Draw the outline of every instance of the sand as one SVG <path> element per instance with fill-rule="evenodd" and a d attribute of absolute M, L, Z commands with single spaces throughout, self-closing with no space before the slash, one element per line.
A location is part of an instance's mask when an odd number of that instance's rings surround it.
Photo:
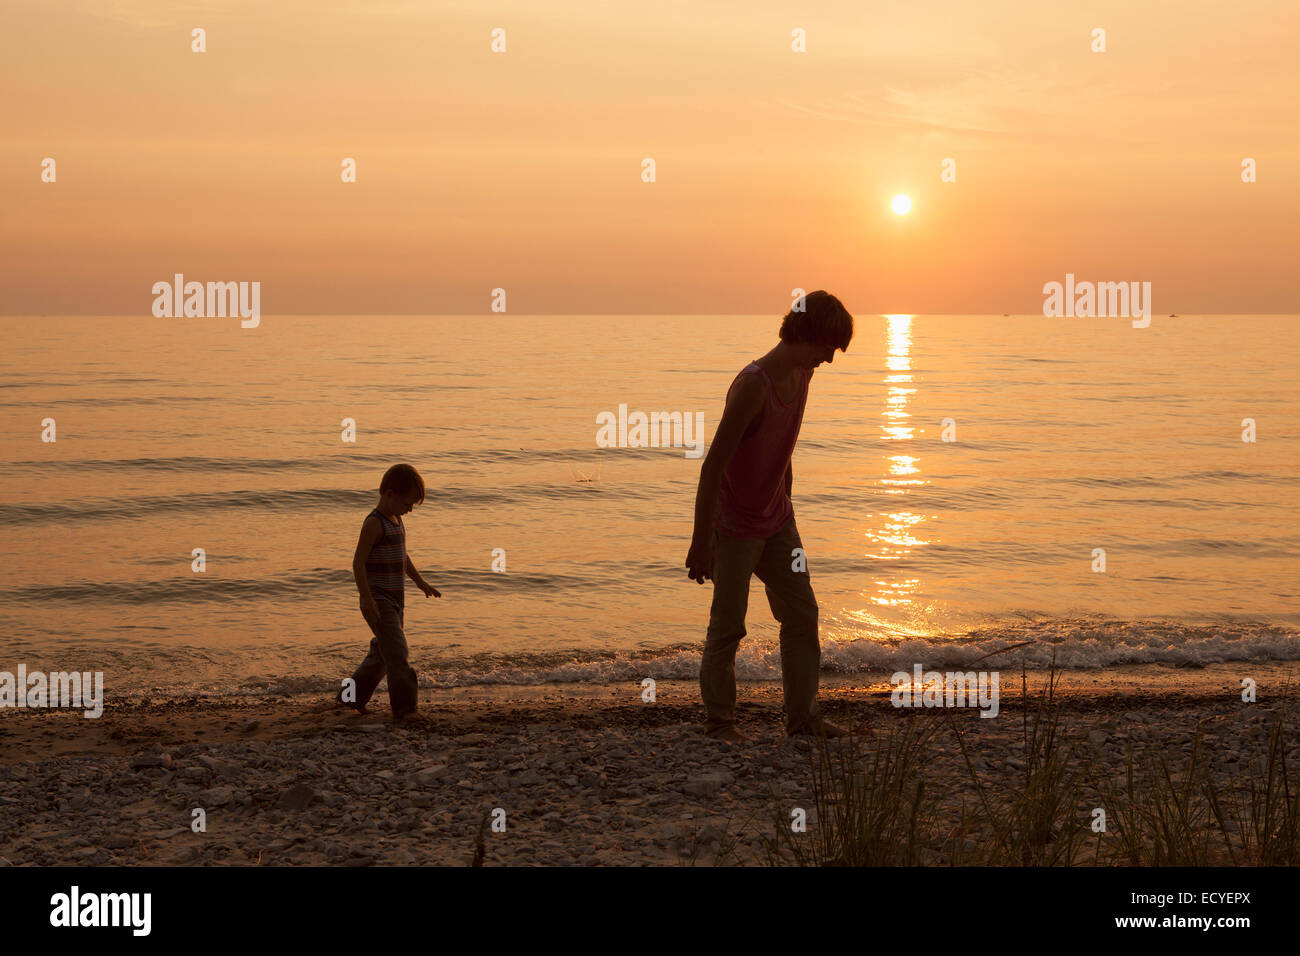
<path fill-rule="evenodd" d="M 481 833 L 483 865 L 663 865 L 765 862 L 771 839 L 793 808 L 812 808 L 811 741 L 783 735 L 779 684 L 741 685 L 741 727 L 754 740 L 729 746 L 700 735 L 698 689 L 689 682 L 662 682 L 655 703 L 643 703 L 639 685 L 424 689 L 416 722 L 393 724 L 382 690 L 368 716 L 334 708 L 324 696 L 107 700 L 102 718 L 88 721 L 75 712 L 0 710 L 0 859 L 11 865 L 469 865 Z M 1294 714 L 1294 665 L 1218 664 L 1195 670 L 1151 666 L 1064 674 L 1060 706 L 1080 747 L 1118 778 L 1130 744 L 1186 755 L 1198 724 L 1207 735 L 1212 771 L 1228 779 L 1247 772 L 1275 717 Z M 994 795 L 1013 788 L 1024 761 L 1020 674 L 1002 673 L 1001 717 L 981 720 L 975 711 L 953 711 L 983 784 Z M 865 753 L 902 721 L 940 715 L 891 707 L 885 676 L 823 680 L 823 711 L 854 730 Z M 955 739 L 936 736 L 924 777 L 952 808 L 973 802 L 976 790 Z M 1259 702 L 1242 703 L 1239 688 L 1243 675 L 1258 682 Z M 206 813 L 206 832 L 192 831 L 195 807 Z M 939 852 L 926 851 L 923 862 L 945 863 Z M 1030 675 L 1031 693 L 1044 684 L 1042 675 Z"/>

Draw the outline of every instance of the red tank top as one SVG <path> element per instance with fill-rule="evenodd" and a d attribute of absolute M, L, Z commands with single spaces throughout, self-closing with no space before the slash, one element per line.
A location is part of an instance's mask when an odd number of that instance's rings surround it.
<path fill-rule="evenodd" d="M 718 530 L 732 537 L 754 539 L 769 537 L 786 524 L 793 515 L 793 508 L 785 486 L 785 477 L 799 432 L 806 402 L 810 373 L 806 370 L 798 393 L 789 404 L 782 403 L 767 372 L 754 361 L 741 371 L 732 384 L 732 389 L 744 374 L 759 374 L 766 390 L 763 409 L 742 440 L 723 474 L 719 506 L 715 523 Z"/>

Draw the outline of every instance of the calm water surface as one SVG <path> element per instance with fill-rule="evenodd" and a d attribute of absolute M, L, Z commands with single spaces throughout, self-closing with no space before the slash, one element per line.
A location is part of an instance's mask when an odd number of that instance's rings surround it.
<path fill-rule="evenodd" d="M 368 642 L 349 568 L 357 534 L 387 465 L 409 460 L 426 476 L 429 498 L 407 518 L 410 555 L 445 597 L 428 601 L 408 587 L 407 633 L 421 677 L 436 683 L 693 677 L 711 593 L 683 573 L 700 461 L 672 448 L 597 448 L 596 415 L 625 403 L 631 410 L 701 412 L 711 437 L 731 378 L 775 342 L 775 317 L 265 317 L 255 330 L 225 319 L 5 318 L 0 389 L 3 495 L 0 511 L 0 668 L 103 669 L 109 690 L 161 692 L 321 689 L 348 674 Z M 1121 320 L 1024 317 L 859 315 L 851 349 L 815 373 L 793 468 L 795 508 L 822 614 L 825 667 L 845 671 L 961 662 L 1024 640 L 1031 664 L 1056 658 L 1075 668 L 1152 661 L 1300 659 L 1300 349 L 1296 316 L 1157 317 L 1142 331 Z M 756 585 L 739 670 L 747 678 L 776 676 L 776 628 Z M 57 442 L 41 442 L 42 419 L 56 419 Z M 357 442 L 341 441 L 342 419 L 356 419 Z M 206 550 L 207 571 L 191 570 L 193 548 Z M 1244 418 L 1255 419 L 1258 441 L 1242 442 Z M 492 572 L 493 549 L 505 549 L 506 573 Z M 1106 572 L 1093 571 L 1096 548 L 1105 549 Z M 944 419 L 955 422 L 955 441 L 943 441 Z"/>

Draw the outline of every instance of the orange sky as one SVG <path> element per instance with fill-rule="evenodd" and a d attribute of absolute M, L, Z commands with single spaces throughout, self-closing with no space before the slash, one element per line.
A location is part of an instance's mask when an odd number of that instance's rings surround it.
<path fill-rule="evenodd" d="M 1082 279 L 1152 281 L 1154 312 L 1297 312 L 1300 240 L 1300 4 L 1277 0 L 1242 6 L 1204 2 L 1027 2 L 772 3 L 444 2 L 437 0 L 118 0 L 0 5 L 0 101 L 3 105 L 0 312 L 150 315 L 152 284 L 182 271 L 188 279 L 261 281 L 263 313 L 470 313 L 487 311 L 492 287 L 506 288 L 510 313 L 782 313 L 795 286 L 833 290 L 853 312 L 1040 312 L 1043 284 L 1072 272 Z M 896 218 L 888 202 L 899 191 L 914 197 L 913 214 Z M 356 157 L 359 182 L 340 183 L 340 160 Z M 190 53 L 190 29 L 205 27 L 209 52 Z M 508 53 L 490 53 L 491 28 L 505 27 Z M 1240 182 L 1244 156 L 1258 160 L 1258 183 Z M 56 158 L 58 183 L 39 181 L 43 157 Z M 792 28 L 806 29 L 808 53 L 790 52 Z M 1092 28 L 1106 28 L 1108 52 L 1090 52 Z M 658 182 L 641 183 L 641 158 L 656 159 Z M 944 157 L 957 160 L 957 182 L 939 181 Z"/>

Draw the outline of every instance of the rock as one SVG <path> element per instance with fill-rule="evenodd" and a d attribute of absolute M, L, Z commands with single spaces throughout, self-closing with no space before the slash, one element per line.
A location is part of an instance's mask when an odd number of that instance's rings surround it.
<path fill-rule="evenodd" d="M 411 781 L 421 787 L 429 786 L 440 780 L 444 779 L 449 773 L 449 768 L 444 764 L 433 764 L 425 767 L 411 775 Z"/>
<path fill-rule="evenodd" d="M 711 796 L 724 787 L 734 783 L 734 775 L 727 771 L 711 771 L 700 774 L 686 784 L 682 789 L 689 795 L 701 797 Z"/>
<path fill-rule="evenodd" d="M 13 865 L 8 859 L 4 857 L 0 857 L 0 867 L 9 867 Z"/>
<path fill-rule="evenodd" d="M 1088 740 L 1091 745 L 1095 747 L 1102 747 L 1110 737 L 1105 730 L 1093 730 L 1088 735 Z"/>
<path fill-rule="evenodd" d="M 277 809 L 295 811 L 305 810 L 318 796 L 316 791 L 305 783 L 298 783 L 281 794 L 276 805 Z"/>
<path fill-rule="evenodd" d="M 252 717 L 251 719 L 245 720 L 242 725 L 242 731 L 248 733 L 257 729 L 260 725 L 260 720 Z"/>
<path fill-rule="evenodd" d="M 102 845 L 107 848 L 112 849 L 124 849 L 133 845 L 133 840 L 129 837 L 123 834 L 110 834 L 102 839 Z"/>
<path fill-rule="evenodd" d="M 198 792 L 195 796 L 195 800 L 201 807 L 220 807 L 230 803 L 234 797 L 233 789 L 228 787 L 218 787 Z"/>
<path fill-rule="evenodd" d="M 239 775 L 242 769 L 239 765 L 225 761 L 206 755 L 201 755 L 196 758 L 197 762 L 208 769 L 224 777 L 230 777 Z"/>
<path fill-rule="evenodd" d="M 699 832 L 698 837 L 698 841 L 702 844 L 710 845 L 718 842 L 724 837 L 724 832 L 722 828 L 715 824 L 706 824 Z"/>
<path fill-rule="evenodd" d="M 130 765 L 133 770 L 138 770 L 152 768 L 165 768 L 170 766 L 170 756 L 166 754 L 157 755 L 155 754 L 140 754 L 131 758 Z"/>

